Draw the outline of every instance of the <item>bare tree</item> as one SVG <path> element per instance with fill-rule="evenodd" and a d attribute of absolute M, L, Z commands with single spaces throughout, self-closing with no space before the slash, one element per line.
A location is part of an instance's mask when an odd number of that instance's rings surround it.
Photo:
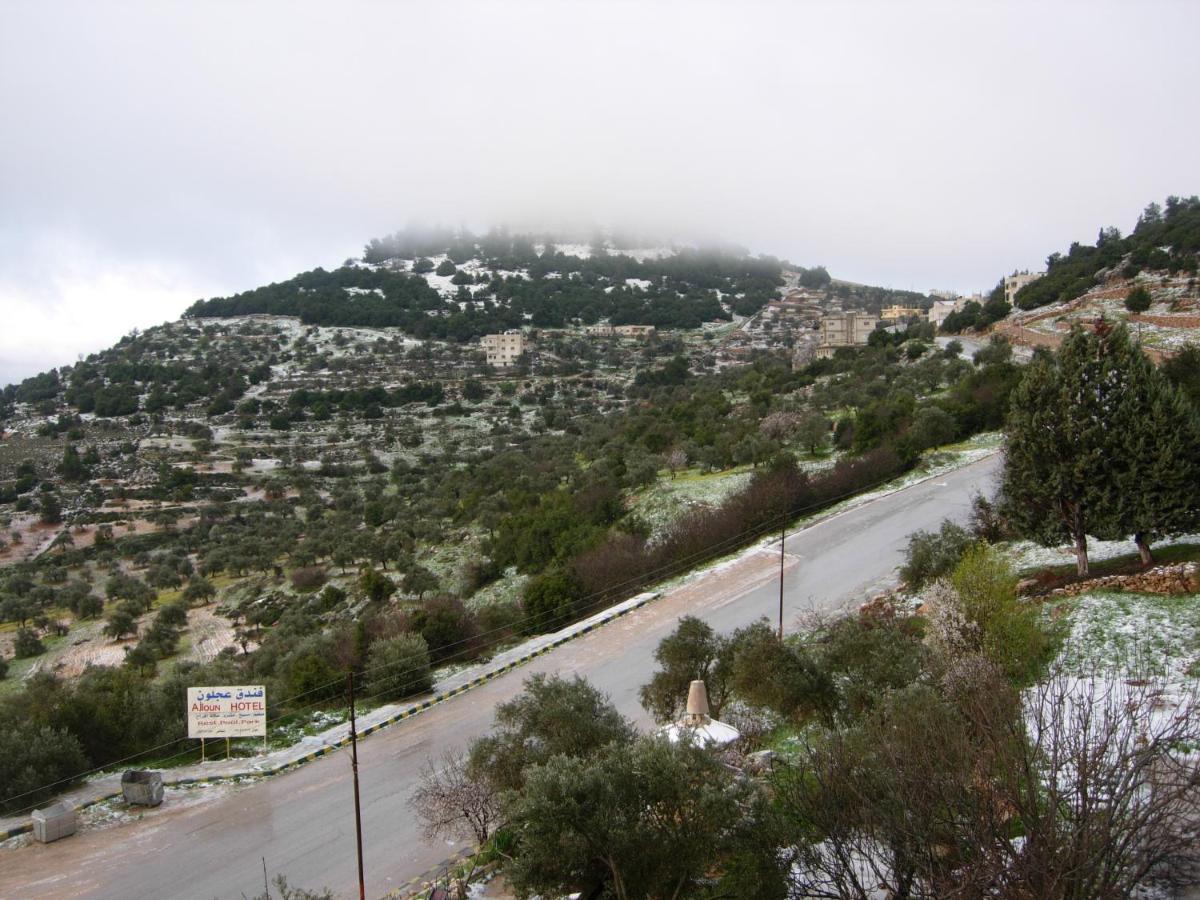
<path fill-rule="evenodd" d="M 446 750 L 438 760 L 429 759 L 418 786 L 408 804 L 422 821 L 424 837 L 431 842 L 440 839 L 471 841 L 482 846 L 495 831 L 500 815 L 498 796 L 487 779 L 473 776 L 466 753 L 457 750 Z"/>
<path fill-rule="evenodd" d="M 688 454 L 681 448 L 674 448 L 667 456 L 666 460 L 673 479 L 677 471 L 687 465 L 688 461 Z"/>
<path fill-rule="evenodd" d="M 421 821 L 423 835 L 428 842 L 444 839 L 472 842 L 476 848 L 482 848 L 494 832 L 500 820 L 500 807 L 498 795 L 490 780 L 472 772 L 467 755 L 459 750 L 446 750 L 438 760 L 429 759 L 418 786 L 409 801 L 409 805 Z M 463 900 L 467 897 L 466 890 L 476 872 L 472 855 L 460 876 L 450 885 Z"/>
<path fill-rule="evenodd" d="M 995 666 L 981 656 L 962 656 L 950 665 L 939 688 L 914 686 L 898 693 L 861 727 L 830 732 L 805 748 L 801 764 L 776 778 L 776 796 L 786 816 L 820 839 L 796 841 L 796 897 L 870 897 L 882 887 L 898 897 L 1016 897 L 1062 898 L 1127 897 L 1145 886 L 1194 883 L 1200 859 L 1200 714 L 1194 692 L 1170 691 L 1162 679 L 1083 677 L 1057 672 L 1023 693 L 1014 692 Z"/>
<path fill-rule="evenodd" d="M 1024 716 L 1028 735 L 1006 785 L 1024 828 L 1025 840 L 1014 873 L 1033 895 L 1077 898 L 1126 896 L 1148 882 L 1195 878 L 1200 856 L 1200 713 L 1194 691 L 1170 685 L 1164 679 L 1092 675 L 1081 677 L 1059 672 L 1024 694 Z"/>

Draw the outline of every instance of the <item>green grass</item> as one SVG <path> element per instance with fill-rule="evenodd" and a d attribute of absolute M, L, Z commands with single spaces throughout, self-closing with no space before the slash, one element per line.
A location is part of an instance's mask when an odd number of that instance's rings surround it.
<path fill-rule="evenodd" d="M 6 677 L 0 680 L 0 697 L 14 693 L 21 689 L 24 677 L 36 662 L 37 657 L 24 659 L 10 659 Z"/>
<path fill-rule="evenodd" d="M 1194 673 L 1200 656 L 1200 595 L 1167 596 L 1098 591 L 1046 606 L 1050 615 L 1065 613 L 1070 630 L 1059 659 L 1069 672 L 1086 673 L 1096 669 L 1115 669 L 1149 675 L 1165 676 L 1174 673 Z"/>

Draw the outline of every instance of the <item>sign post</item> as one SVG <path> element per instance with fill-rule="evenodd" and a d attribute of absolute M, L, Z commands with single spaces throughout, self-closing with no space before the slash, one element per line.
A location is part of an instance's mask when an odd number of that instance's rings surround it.
<path fill-rule="evenodd" d="M 264 685 L 245 686 L 189 687 L 187 693 L 188 737 L 201 739 L 202 762 L 205 758 L 204 745 L 207 738 L 226 738 L 227 760 L 230 756 L 230 737 L 261 737 L 266 740 L 267 708 Z"/>

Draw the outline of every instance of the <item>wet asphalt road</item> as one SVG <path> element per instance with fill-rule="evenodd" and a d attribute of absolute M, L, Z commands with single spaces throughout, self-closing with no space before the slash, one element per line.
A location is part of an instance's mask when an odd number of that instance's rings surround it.
<path fill-rule="evenodd" d="M 0 852 L 0 898 L 89 897 L 131 900 L 238 898 L 263 890 L 263 857 L 271 873 L 284 872 L 293 886 L 333 888 L 338 896 L 357 896 L 353 811 L 348 754 L 337 753 L 288 774 L 238 788 L 212 788 L 213 799 L 166 805 L 133 824 L 87 832 L 54 844 Z M 534 672 L 580 673 L 609 694 L 619 709 L 645 727 L 651 724 L 637 702 L 637 690 L 653 670 L 652 650 L 682 614 L 698 615 L 723 632 L 765 616 L 775 622 L 779 611 L 779 547 L 778 540 L 712 572 L 692 579 L 647 606 L 491 682 L 367 739 L 360 746 L 367 896 L 380 897 L 450 856 L 456 846 L 424 844 L 406 801 L 428 757 L 446 746 L 461 746 L 490 729 L 494 706 L 520 691 L 522 681 Z M 787 537 L 785 561 L 785 625 L 791 629 L 808 610 L 829 611 L 860 602 L 892 582 L 908 533 L 936 527 L 944 517 L 965 520 L 973 493 L 989 490 L 1000 461 L 995 456 L 844 512 Z"/>

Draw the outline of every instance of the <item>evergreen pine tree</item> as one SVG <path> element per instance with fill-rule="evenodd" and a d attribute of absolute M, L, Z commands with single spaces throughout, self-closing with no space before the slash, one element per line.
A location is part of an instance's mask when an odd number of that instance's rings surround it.
<path fill-rule="evenodd" d="M 1147 358 L 1122 325 L 1113 328 L 1102 320 L 1096 324 L 1094 335 L 1076 327 L 1055 356 L 1043 355 L 1036 359 L 1012 399 L 1002 490 L 1016 527 L 1029 538 L 1048 547 L 1069 538 L 1075 547 L 1078 575 L 1088 575 L 1087 536 L 1119 541 L 1133 536 L 1144 563 L 1151 563 L 1150 543 L 1159 538 L 1200 528 L 1200 423 L 1186 397 Z"/>
<path fill-rule="evenodd" d="M 1118 333 L 1117 339 L 1124 338 L 1129 352 L 1127 386 L 1113 422 L 1113 437 L 1121 443 L 1112 456 L 1116 464 L 1111 483 L 1111 536 L 1118 539 L 1133 535 L 1144 565 L 1153 562 L 1150 543 L 1165 536 L 1186 533 L 1200 526 L 1200 427 L 1194 409 L 1180 389 L 1173 385 L 1127 337 Z"/>
<path fill-rule="evenodd" d="M 1111 439 L 1108 435 L 1109 411 L 1115 408 L 1121 388 L 1121 375 L 1102 346 L 1110 330 L 1101 323 L 1099 336 L 1074 328 L 1054 355 L 1040 355 L 1032 363 L 1011 401 L 1001 490 L 1015 526 L 1025 536 L 1047 547 L 1068 540 L 1074 545 L 1079 576 L 1088 575 L 1087 536 L 1099 524 L 1105 523 L 1106 502 L 1111 503 Z"/>

